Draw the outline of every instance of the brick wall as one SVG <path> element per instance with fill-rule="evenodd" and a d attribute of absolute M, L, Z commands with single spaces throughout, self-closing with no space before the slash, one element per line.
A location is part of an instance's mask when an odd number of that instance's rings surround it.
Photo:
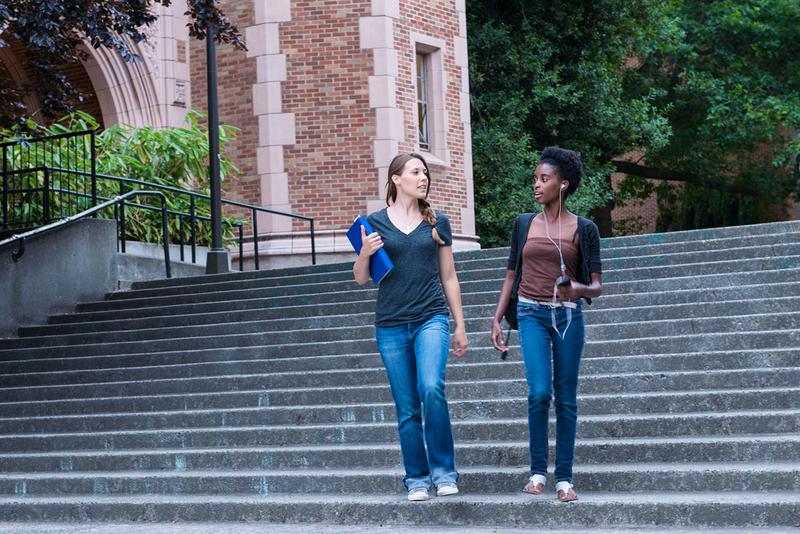
<path fill-rule="evenodd" d="M 323 2 L 316 0 L 299 0 L 291 2 L 291 21 L 280 24 L 280 51 L 286 55 L 287 79 L 282 85 L 284 113 L 294 113 L 296 145 L 284 147 L 284 160 L 289 179 L 289 200 L 293 211 L 314 217 L 318 229 L 348 227 L 355 215 L 365 212 L 366 201 L 377 196 L 372 153 L 372 142 L 375 132 L 375 116 L 369 105 L 368 78 L 372 70 L 372 53 L 359 48 L 359 17 L 370 15 L 370 0 Z M 296 222 L 294 230 L 307 230 L 307 225 Z"/>
<path fill-rule="evenodd" d="M 280 82 L 280 113 L 292 118 L 294 126 L 294 144 L 281 145 L 282 164 L 288 178 L 288 206 L 293 212 L 314 217 L 317 231 L 347 228 L 355 215 L 379 205 L 386 192 L 380 186 L 375 150 L 378 125 L 375 109 L 370 103 L 370 77 L 374 75 L 376 62 L 373 50 L 363 47 L 360 20 L 374 15 L 376 0 L 291 0 L 289 16 L 278 18 L 279 52 L 271 44 L 269 53 L 285 56 L 286 75 Z M 469 206 L 465 171 L 465 130 L 460 92 L 464 90 L 463 70 L 455 64 L 454 39 L 464 32 L 454 0 L 399 0 L 399 12 L 393 16 L 394 42 L 398 65 L 396 92 L 397 107 L 403 112 L 403 138 L 397 147 L 401 152 L 415 149 L 417 135 L 415 108 L 416 81 L 413 77 L 416 50 L 410 36 L 414 32 L 441 40 L 446 83 L 444 97 L 448 157 L 443 165 L 432 165 L 433 184 L 430 198 L 434 206 L 448 214 L 455 232 L 462 232 L 461 212 Z M 264 191 L 266 177 L 258 178 L 258 146 L 276 144 L 259 138 L 259 123 L 253 108 L 253 86 L 259 84 L 257 59 L 224 45 L 218 47 L 220 121 L 242 129 L 229 151 L 243 172 L 236 180 L 223 184 L 224 196 L 256 204 L 270 202 L 270 192 Z M 191 61 L 192 108 L 202 110 L 206 109 L 205 44 L 193 40 L 189 45 Z M 257 24 L 253 1 L 226 1 L 221 5 L 230 18 L 242 31 Z M 296 220 L 291 229 L 306 232 L 307 224 Z M 261 38 L 262 32 L 250 31 L 249 36 Z"/>
<path fill-rule="evenodd" d="M 226 44 L 217 44 L 218 95 L 219 117 L 220 123 L 234 126 L 239 128 L 234 141 L 227 144 L 225 148 L 226 154 L 232 158 L 241 171 L 237 175 L 228 178 L 222 183 L 223 198 L 260 205 L 260 184 L 256 169 L 256 148 L 258 144 L 258 123 L 253 111 L 251 86 L 256 81 L 256 70 L 255 59 L 246 57 L 246 53 Z M 192 94 L 190 106 L 194 109 L 207 113 L 206 49 L 206 42 L 191 38 L 188 44 L 189 51 Z M 221 8 L 230 19 L 244 34 L 244 28 L 254 23 L 254 11 L 252 2 L 248 0 L 223 0 Z M 250 216 L 240 210 L 227 206 L 222 209 L 225 215 Z"/>
<path fill-rule="evenodd" d="M 644 199 L 630 199 L 625 204 L 616 206 L 611 213 L 612 221 L 614 228 L 613 235 L 630 235 L 656 232 L 656 223 L 658 215 L 658 207 L 655 193 Z M 616 189 L 618 185 L 624 178 L 624 174 L 616 173 L 612 175 L 612 186 Z M 654 180 L 647 180 L 655 186 L 659 183 Z"/>
<path fill-rule="evenodd" d="M 395 25 L 395 43 L 398 55 L 398 78 L 397 82 L 398 104 L 404 115 L 405 141 L 400 144 L 400 152 L 414 150 L 417 138 L 416 99 L 416 80 L 412 77 L 415 70 L 416 49 L 410 37 L 412 32 L 444 41 L 442 63 L 446 77 L 444 102 L 446 111 L 447 148 L 449 159 L 446 166 L 432 165 L 432 185 L 429 199 L 434 207 L 446 213 L 455 233 L 462 232 L 461 209 L 467 206 L 464 165 L 464 129 L 459 119 L 460 113 L 459 88 L 462 84 L 460 68 L 456 66 L 453 45 L 455 37 L 459 35 L 459 22 L 454 0 L 400 0 L 400 18 Z"/>

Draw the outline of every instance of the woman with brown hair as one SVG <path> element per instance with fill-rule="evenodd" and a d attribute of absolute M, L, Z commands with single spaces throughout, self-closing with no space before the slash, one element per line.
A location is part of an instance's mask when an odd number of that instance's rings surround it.
<path fill-rule="evenodd" d="M 386 199 L 387 207 L 368 216 L 368 220 L 375 232 L 367 235 L 362 225 L 362 248 L 353 268 L 356 283 L 363 284 L 369 280 L 369 257 L 381 248 L 385 248 L 394 265 L 394 270 L 380 281 L 375 318 L 377 346 L 386 370 L 395 404 L 402 455 L 406 473 L 403 479 L 410 501 L 427 500 L 433 485 L 439 497 L 458 493 L 453 440 L 445 388 L 445 371 L 450 343 L 448 307 L 454 318 L 453 348 L 456 357 L 463 357 L 468 346 L 461 304 L 461 295 L 453 257 L 451 228 L 446 215 L 432 209 L 427 199 L 431 184 L 428 167 L 423 157 L 414 153 L 396 155 L 389 166 Z"/>

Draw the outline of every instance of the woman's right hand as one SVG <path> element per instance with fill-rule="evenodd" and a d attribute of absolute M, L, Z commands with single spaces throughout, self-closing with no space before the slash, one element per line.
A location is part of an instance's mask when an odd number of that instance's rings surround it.
<path fill-rule="evenodd" d="M 361 229 L 362 248 L 359 255 L 366 255 L 368 258 L 384 246 L 380 235 L 376 232 L 367 235 L 364 227 L 362 224 Z"/>
<path fill-rule="evenodd" d="M 507 352 L 510 348 L 503 344 L 503 340 L 502 329 L 500 323 L 497 319 L 493 319 L 492 328 L 492 342 L 495 349 L 501 352 Z"/>

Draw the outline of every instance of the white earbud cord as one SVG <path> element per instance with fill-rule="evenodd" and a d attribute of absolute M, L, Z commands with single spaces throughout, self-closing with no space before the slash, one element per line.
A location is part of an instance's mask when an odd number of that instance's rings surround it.
<path fill-rule="evenodd" d="M 546 236 L 556 248 L 559 254 L 560 260 L 560 269 L 562 276 L 566 274 L 566 270 L 561 247 L 562 231 L 560 218 L 561 214 L 562 198 L 561 199 L 562 190 L 560 187 L 559 192 L 559 203 L 557 219 L 558 223 L 558 244 L 553 240 L 549 233 L 549 226 L 546 213 L 543 209 L 543 214 L 545 222 Z M 555 307 L 557 303 L 557 297 L 558 285 L 556 280 L 553 287 L 553 293 L 552 302 L 554 306 L 551 309 L 551 318 L 552 326 L 556 332 L 563 340 L 571 323 L 572 315 L 572 308 L 565 306 L 567 319 L 567 325 L 563 333 L 559 332 L 557 325 Z"/>

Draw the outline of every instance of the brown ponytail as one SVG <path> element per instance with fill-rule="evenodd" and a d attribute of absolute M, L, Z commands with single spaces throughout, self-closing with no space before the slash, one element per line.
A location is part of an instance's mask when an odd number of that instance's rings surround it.
<path fill-rule="evenodd" d="M 435 242 L 440 245 L 445 245 L 445 243 L 438 234 L 435 226 L 437 219 L 434 211 L 429 202 L 425 199 L 418 199 L 419 207 L 425 220 L 432 226 L 432 237 Z"/>
<path fill-rule="evenodd" d="M 424 219 L 432 226 L 432 237 L 435 242 L 440 245 L 446 244 L 437 233 L 435 226 L 437 219 L 434 211 L 430 204 L 427 200 L 427 196 L 430 190 L 431 178 L 427 163 L 423 157 L 416 153 L 404 153 L 394 157 L 389 166 L 388 173 L 386 200 L 387 207 L 396 200 L 397 194 L 397 190 L 391 176 L 397 175 L 400 176 L 407 162 L 415 157 L 423 163 L 428 179 L 428 184 L 425 199 L 418 199 L 419 207 Z"/>

